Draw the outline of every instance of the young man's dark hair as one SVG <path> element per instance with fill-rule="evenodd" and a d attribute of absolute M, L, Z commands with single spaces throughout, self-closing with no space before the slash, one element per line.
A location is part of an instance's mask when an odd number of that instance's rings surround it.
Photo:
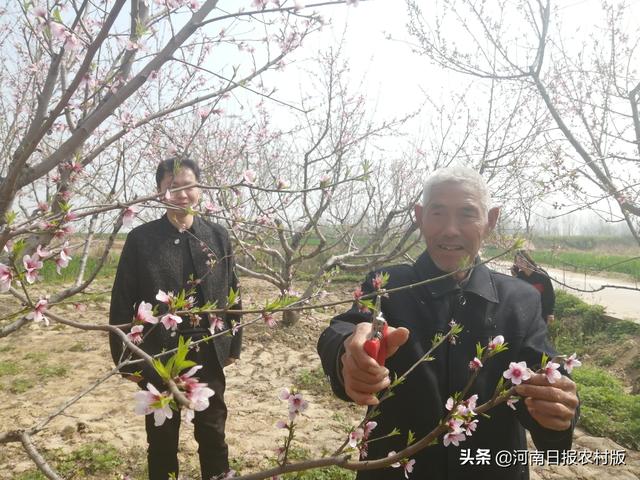
<path fill-rule="evenodd" d="M 158 165 L 155 176 L 157 188 L 159 188 L 162 181 L 165 177 L 166 174 L 171 173 L 180 168 L 188 168 L 192 170 L 197 180 L 200 181 L 200 169 L 196 161 L 189 158 L 173 157 L 161 161 Z"/>

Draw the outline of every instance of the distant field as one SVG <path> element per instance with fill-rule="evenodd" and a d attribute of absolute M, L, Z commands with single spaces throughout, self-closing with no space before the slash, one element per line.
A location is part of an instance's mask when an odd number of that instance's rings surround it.
<path fill-rule="evenodd" d="M 61 270 L 60 274 L 57 273 L 54 261 L 45 261 L 43 267 L 40 271 L 40 275 L 45 283 L 67 283 L 75 281 L 80 270 L 80 258 L 79 253 L 69 263 L 68 267 Z M 108 258 L 98 275 L 98 278 L 108 277 L 114 279 L 118 260 L 117 256 L 112 254 Z M 84 276 L 85 280 L 95 269 L 99 259 L 89 256 Z"/>
<path fill-rule="evenodd" d="M 640 280 L 640 255 L 611 255 L 602 253 L 585 251 L 584 252 L 576 251 L 556 252 L 548 250 L 536 250 L 532 252 L 532 256 L 536 262 L 544 265 L 573 271 L 590 273 L 595 274 L 618 273 L 629 275 L 635 280 Z M 498 254 L 502 251 L 495 248 L 488 248 L 484 250 L 484 258 L 488 258 Z M 512 255 L 504 259 L 511 259 Z"/>

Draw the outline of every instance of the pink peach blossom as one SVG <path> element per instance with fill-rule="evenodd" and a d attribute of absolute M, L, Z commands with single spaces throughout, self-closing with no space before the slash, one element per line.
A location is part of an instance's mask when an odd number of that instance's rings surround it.
<path fill-rule="evenodd" d="M 504 338 L 501 334 L 489 340 L 488 349 L 490 350 L 494 350 L 499 346 L 504 344 Z"/>
<path fill-rule="evenodd" d="M 178 324 L 182 323 L 182 318 L 174 314 L 169 313 L 160 318 L 160 321 L 167 330 L 171 330 L 176 331 Z"/>
<path fill-rule="evenodd" d="M 128 207 L 123 211 L 122 222 L 123 226 L 127 227 L 131 226 L 132 222 L 136 215 L 137 211 L 132 207 Z"/>
<path fill-rule="evenodd" d="M 209 315 L 210 325 L 209 330 L 210 330 L 212 334 L 214 334 L 218 331 L 223 331 L 225 326 L 222 318 L 214 314 Z"/>
<path fill-rule="evenodd" d="M 576 358 L 576 353 L 573 353 L 570 357 L 565 360 L 564 365 L 565 370 L 570 374 L 574 368 L 582 366 L 582 362 Z"/>
<path fill-rule="evenodd" d="M 155 297 L 156 299 L 157 300 L 161 302 L 170 305 L 173 300 L 174 295 L 173 292 L 164 292 L 163 290 L 159 290 Z"/>
<path fill-rule="evenodd" d="M 135 320 L 140 323 L 158 324 L 158 318 L 153 315 L 153 308 L 151 304 L 143 301 L 138 305 L 137 311 L 135 316 Z"/>
<path fill-rule="evenodd" d="M 0 293 L 6 292 L 10 289 L 13 276 L 12 269 L 7 266 L 1 263 L 0 264 Z"/>
<path fill-rule="evenodd" d="M 554 383 L 563 376 L 559 370 L 560 364 L 553 362 L 549 361 L 546 365 L 544 369 L 544 373 L 549 383 Z"/>
<path fill-rule="evenodd" d="M 29 284 L 34 283 L 37 278 L 39 269 L 42 269 L 43 264 L 36 253 L 32 256 L 28 255 L 24 255 L 23 259 L 23 263 L 26 273 L 26 279 Z"/>
<path fill-rule="evenodd" d="M 135 397 L 137 403 L 134 410 L 136 414 L 143 415 L 154 414 L 154 426 L 160 426 L 164 423 L 166 419 L 171 419 L 173 415 L 173 412 L 169 405 L 167 399 L 171 396 L 166 392 L 160 393 L 153 384 L 149 383 L 147 385 L 147 390 L 136 392 Z"/>
<path fill-rule="evenodd" d="M 131 328 L 131 330 L 127 335 L 130 341 L 137 345 L 141 343 L 143 339 L 143 332 L 144 326 L 142 325 L 136 325 Z"/>
<path fill-rule="evenodd" d="M 511 381 L 515 385 L 519 385 L 523 381 L 528 380 L 531 376 L 525 361 L 515 363 L 517 362 L 510 362 L 509 369 L 503 372 L 503 377 Z"/>
<path fill-rule="evenodd" d="M 49 319 L 43 314 L 47 309 L 48 300 L 42 298 L 38 300 L 35 306 L 35 309 L 29 313 L 26 317 L 27 319 L 31 319 L 35 322 L 43 321 L 45 325 L 49 326 Z"/>

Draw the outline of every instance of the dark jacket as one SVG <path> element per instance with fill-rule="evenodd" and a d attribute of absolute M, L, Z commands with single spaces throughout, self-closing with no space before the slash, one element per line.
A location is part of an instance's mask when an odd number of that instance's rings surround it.
<path fill-rule="evenodd" d="M 500 377 L 511 361 L 526 361 L 528 366 L 536 368 L 540 364 L 542 352 L 553 353 L 546 337 L 546 326 L 541 316 L 539 297 L 534 289 L 511 277 L 491 271 L 484 265 L 477 265 L 462 291 L 451 278 L 394 293 L 382 300 L 383 315 L 392 327 L 404 326 L 410 330 L 409 340 L 386 362 L 391 374 L 402 374 L 428 350 L 435 333 L 449 331 L 448 323 L 453 318 L 464 327 L 455 345 L 443 344 L 435 352 L 435 361 L 421 363 L 409 376 L 405 383 L 395 388 L 395 395 L 381 404 L 381 414 L 374 419 L 379 423 L 371 438 L 383 436 L 399 427 L 401 435 L 369 443 L 368 459 L 386 457 L 390 450 L 398 451 L 405 448 L 409 429 L 420 439 L 432 430 L 445 415 L 445 404 L 449 396 L 462 391 L 470 376 L 469 363 L 475 356 L 477 342 L 486 345 L 490 337 L 503 335 L 510 348 L 487 361 L 469 394 L 479 394 L 478 406 L 490 398 Z M 410 478 L 435 480 L 484 479 L 499 479 L 520 480 L 528 478 L 528 467 L 520 465 L 509 468 L 497 467 L 494 459 L 499 450 L 526 450 L 524 426 L 529 429 L 538 449 L 567 449 L 571 447 L 572 429 L 562 432 L 544 429 L 530 417 L 520 400 L 516 414 L 504 403 L 489 411 L 490 418 L 480 418 L 476 432 L 458 447 L 436 445 L 423 450 L 413 457 L 416 461 Z M 354 306 L 350 311 L 334 318 L 319 340 L 318 351 L 335 393 L 348 401 L 338 371 L 343 342 L 357 323 L 371 320 Z M 400 265 L 382 269 L 390 275 L 388 289 L 443 275 L 425 251 L 414 265 Z M 491 449 L 491 466 L 460 466 L 460 448 L 471 449 L 471 457 L 475 456 L 478 448 Z M 358 479 L 404 479 L 402 468 L 387 468 L 380 471 L 358 473 Z M 371 274 L 363 286 L 364 292 L 371 292 Z"/>
<path fill-rule="evenodd" d="M 238 281 L 235 273 L 233 255 L 227 231 L 221 226 L 195 216 L 192 229 L 194 236 L 181 234 L 165 216 L 159 219 L 134 228 L 127 236 L 120 258 L 111 296 L 110 324 L 125 324 L 131 322 L 140 302 L 144 301 L 155 305 L 159 303 L 155 298 L 158 290 L 178 292 L 189 287 L 183 284 L 184 268 L 180 239 L 187 238 L 197 278 L 201 279 L 200 288 L 205 301 L 217 302 L 219 308 L 225 307 L 230 287 L 238 291 Z M 147 353 L 154 355 L 177 346 L 177 335 L 172 335 L 160 324 L 153 326 L 145 325 L 145 339 L 140 346 Z M 218 360 L 223 367 L 229 356 L 239 358 L 242 339 L 242 328 L 234 335 L 229 334 L 216 337 L 213 343 L 204 344 L 201 348 L 215 348 Z M 121 371 L 129 373 L 141 371 L 145 379 L 157 386 L 161 385 L 160 378 L 152 367 L 143 362 L 125 367 Z M 116 365 L 121 359 L 123 343 L 116 335 L 110 334 L 111 354 Z M 230 329 L 232 320 L 239 321 L 236 315 L 226 315 L 225 327 Z M 210 249 L 215 254 L 214 265 L 210 272 L 208 253 Z M 200 242 L 204 242 L 208 249 L 203 249 Z"/>
<path fill-rule="evenodd" d="M 541 295 L 542 318 L 546 320 L 547 316 L 554 314 L 555 300 L 555 294 L 552 283 L 547 272 L 540 268 L 538 271 L 533 271 L 530 275 L 526 275 L 523 271 L 517 271 L 517 277 L 533 286 Z"/>

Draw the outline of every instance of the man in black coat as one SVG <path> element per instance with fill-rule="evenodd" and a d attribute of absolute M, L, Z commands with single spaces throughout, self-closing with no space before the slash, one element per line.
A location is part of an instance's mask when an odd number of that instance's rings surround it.
<path fill-rule="evenodd" d="M 135 228 L 129 233 L 122 251 L 112 291 L 110 314 L 110 324 L 116 325 L 130 323 L 142 301 L 160 307 L 160 314 L 166 313 L 166 306 L 157 300 L 158 291 L 177 293 L 193 289 L 193 306 L 201 306 L 208 302 L 216 302 L 219 307 L 225 306 L 230 289 L 239 290 L 228 233 L 223 227 L 192 215 L 190 209 L 200 201 L 200 189 L 192 185 L 198 182 L 200 173 L 198 165 L 190 159 L 170 159 L 160 162 L 156 174 L 158 192 L 187 187 L 168 195 L 169 208 L 163 217 Z M 224 401 L 225 379 L 223 367 L 239 358 L 242 338 L 242 330 L 234 334 L 223 335 L 200 344 L 191 350 L 187 358 L 203 366 L 197 373 L 200 382 L 206 383 L 215 393 L 209 400 L 209 407 L 202 411 L 196 411 L 193 420 L 195 437 L 198 443 L 202 477 L 207 480 L 228 471 L 228 451 L 224 433 L 227 411 Z M 219 331 L 228 330 L 239 317 L 231 315 L 221 318 L 203 315 L 199 317 L 183 318 L 175 330 L 166 328 L 163 324 L 145 324 L 141 348 L 153 356 L 176 347 L 180 336 L 196 341 Z M 161 426 L 154 426 L 154 415 L 146 415 L 149 476 L 150 480 L 166 480 L 173 473 L 178 478 L 178 462 L 177 457 L 180 421 L 180 414 L 175 412 L 171 419 L 166 419 Z M 144 362 L 120 368 L 125 377 L 145 388 L 149 382 L 160 391 L 164 390 L 162 380 L 156 371 Z M 131 356 L 121 340 L 112 333 L 110 343 L 113 360 L 117 365 Z M 168 356 L 161 359 L 166 363 Z"/>
<path fill-rule="evenodd" d="M 382 300 L 381 310 L 389 325 L 386 339 L 388 347 L 386 369 L 365 353 L 364 344 L 371 330 L 371 316 L 356 305 L 349 311 L 334 318 L 319 340 L 318 351 L 335 393 L 343 399 L 370 406 L 378 404 L 375 394 L 390 385 L 390 376 L 402 374 L 427 352 L 436 333 L 447 333 L 451 319 L 464 327 L 455 344 L 445 343 L 436 349 L 433 361 L 421 363 L 402 384 L 394 388 L 395 395 L 379 404 L 380 415 L 374 419 L 378 424 L 370 438 L 386 436 L 396 427 L 402 434 L 369 442 L 367 459 L 384 458 L 391 451 L 399 451 L 406 447 L 409 430 L 421 439 L 447 415 L 446 400 L 464 388 L 472 373 L 470 363 L 476 355 L 476 343 L 484 344 L 502 335 L 509 349 L 487 360 L 469 394 L 478 394 L 478 405 L 490 399 L 499 380 L 511 362 L 526 361 L 530 368 L 540 364 L 542 353 L 554 354 L 548 342 L 537 292 L 530 286 L 478 264 L 477 256 L 482 242 L 496 225 L 499 208 L 489 208 L 489 197 L 486 185 L 479 174 L 465 167 L 437 170 L 425 183 L 422 206 L 416 205 L 416 217 L 428 248 L 413 265 L 400 265 L 381 269 L 390 275 L 386 290 L 457 272 L 454 276 L 421 286 L 392 293 Z M 544 375 L 534 374 L 526 383 L 516 387 L 521 400 L 515 404 L 515 411 L 504 403 L 489 411 L 490 418 L 480 417 L 476 431 L 457 446 L 444 447 L 442 436 L 437 445 L 426 448 L 414 456 L 412 478 L 433 480 L 486 479 L 522 480 L 528 478 L 528 463 L 516 457 L 516 450 L 527 450 L 524 427 L 529 430 L 538 449 L 559 452 L 570 448 L 578 403 L 575 384 L 565 375 L 551 384 Z M 404 479 L 403 468 L 390 468 L 358 473 L 358 479 Z M 373 291 L 374 271 L 361 286 L 365 294 Z M 506 456 L 501 451 L 510 452 L 512 465 L 501 466 Z"/>

